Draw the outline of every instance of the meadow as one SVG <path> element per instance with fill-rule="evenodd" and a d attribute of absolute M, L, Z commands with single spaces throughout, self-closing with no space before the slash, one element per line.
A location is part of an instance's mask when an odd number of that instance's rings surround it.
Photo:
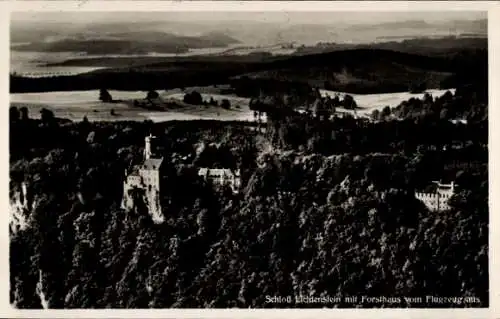
<path fill-rule="evenodd" d="M 59 92 L 29 93 L 20 93 L 10 94 L 10 101 L 12 106 L 23 107 L 28 107 L 31 117 L 38 118 L 41 108 L 47 108 L 53 111 L 57 117 L 66 118 L 76 121 L 82 120 L 85 116 L 91 121 L 151 120 L 157 122 L 176 120 L 190 120 L 197 119 L 239 121 L 254 121 L 253 112 L 249 108 L 249 99 L 230 95 L 220 94 L 219 90 L 212 87 L 199 87 L 195 89 L 205 93 L 200 93 L 206 102 L 212 98 L 219 102 L 224 99 L 228 99 L 231 104 L 231 109 L 227 110 L 220 107 L 187 105 L 182 102 L 184 94 L 182 90 L 178 89 L 159 92 L 161 101 L 173 100 L 183 107 L 165 111 L 151 111 L 133 106 L 132 101 L 146 98 L 146 91 L 124 91 L 110 90 L 109 92 L 118 103 L 104 103 L 98 100 L 99 94 L 98 90 Z M 395 92 L 397 93 L 374 94 L 351 94 L 360 108 L 355 112 L 359 115 L 367 116 L 375 109 L 381 109 L 387 106 L 394 107 L 411 98 L 422 98 L 424 93 L 414 94 L 406 92 Z M 337 95 L 343 96 L 349 93 L 324 90 L 319 90 L 322 96 L 333 96 Z M 429 90 L 426 92 L 436 97 L 443 95 L 447 90 Z M 339 109 L 340 112 L 354 112 L 351 110 Z M 116 115 L 110 115 L 112 109 Z M 454 94 L 454 89 L 449 90 Z"/>
<path fill-rule="evenodd" d="M 80 121 L 86 116 L 89 121 L 98 121 L 151 120 L 155 122 L 160 122 L 174 120 L 185 120 L 204 119 L 208 120 L 253 121 L 253 111 L 248 109 L 249 99 L 227 95 L 215 94 L 201 94 L 205 100 L 210 100 L 211 97 L 220 102 L 223 99 L 228 99 L 233 107 L 229 110 L 212 106 L 195 106 L 182 103 L 184 93 L 180 93 L 176 90 L 160 92 L 160 99 L 164 101 L 174 100 L 183 107 L 166 111 L 151 111 L 138 107 L 134 107 L 132 101 L 144 99 L 147 93 L 142 91 L 124 91 L 108 90 L 116 103 L 104 103 L 98 100 L 99 90 L 90 90 L 82 91 L 31 93 L 10 94 L 10 101 L 12 106 L 21 107 L 28 107 L 31 117 L 40 118 L 40 109 L 45 108 L 52 110 L 56 117 L 65 118 L 75 121 Z M 112 109 L 116 115 L 111 115 Z"/>
<path fill-rule="evenodd" d="M 424 97 L 425 93 L 429 93 L 434 97 L 442 96 L 448 90 L 436 89 L 430 89 L 423 93 L 417 93 L 401 92 L 377 94 L 354 94 L 325 90 L 320 90 L 320 94 L 324 97 L 329 96 L 332 98 L 336 95 L 338 95 L 342 98 L 347 94 L 352 96 L 360 109 L 356 110 L 357 115 L 368 115 L 375 110 L 380 110 L 387 106 L 392 107 L 396 107 L 402 102 L 412 98 L 421 99 Z M 354 112 L 353 110 L 349 110 L 338 108 L 343 112 Z M 451 93 L 455 94 L 455 89 L 449 89 Z"/>

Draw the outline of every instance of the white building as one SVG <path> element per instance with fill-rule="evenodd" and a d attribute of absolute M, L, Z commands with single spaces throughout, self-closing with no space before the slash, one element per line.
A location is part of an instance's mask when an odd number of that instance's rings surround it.
<path fill-rule="evenodd" d="M 454 194 L 456 185 L 452 182 L 449 184 L 442 184 L 437 181 L 433 181 L 436 185 L 436 191 L 429 193 L 419 192 L 415 193 L 416 198 L 421 201 L 432 211 L 444 211 L 450 209 L 448 202 L 452 195 Z"/>
<path fill-rule="evenodd" d="M 219 169 L 199 168 L 198 175 L 205 179 L 205 180 L 214 184 L 215 185 L 226 185 L 230 186 L 234 193 L 238 193 L 241 185 L 240 169 L 235 170 L 227 169 Z"/>
<path fill-rule="evenodd" d="M 469 122 L 465 119 L 461 119 L 460 118 L 456 119 L 451 119 L 450 122 L 454 124 L 466 124 Z"/>
<path fill-rule="evenodd" d="M 144 191 L 144 199 L 154 223 L 160 223 L 164 221 L 160 203 L 160 186 L 163 158 L 157 155 L 156 150 L 156 137 L 151 135 L 145 138 L 144 161 L 139 165 L 134 166 L 130 172 L 125 172 L 126 178 L 124 182 L 124 190 L 122 204 L 122 208 L 126 209 L 134 206 L 132 192 L 135 188 Z"/>

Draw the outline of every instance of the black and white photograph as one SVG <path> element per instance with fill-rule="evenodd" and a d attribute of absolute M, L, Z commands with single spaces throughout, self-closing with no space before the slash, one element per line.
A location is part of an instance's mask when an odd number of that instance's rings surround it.
<path fill-rule="evenodd" d="M 339 11 L 310 7 L 300 11 L 234 11 L 187 10 L 121 11 L 117 0 L 112 11 L 16 11 L 10 13 L 9 110 L 9 303 L 13 309 L 247 309 L 490 308 L 489 210 L 488 39 L 488 12 L 475 10 L 405 11 Z"/>

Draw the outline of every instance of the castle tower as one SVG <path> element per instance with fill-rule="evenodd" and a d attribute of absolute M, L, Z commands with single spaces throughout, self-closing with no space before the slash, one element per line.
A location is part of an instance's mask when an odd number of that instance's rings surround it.
<path fill-rule="evenodd" d="M 156 142 L 156 137 L 150 134 L 149 136 L 145 137 L 145 138 L 144 159 L 147 160 L 151 158 L 154 158 L 156 154 L 156 148 L 155 150 Z"/>

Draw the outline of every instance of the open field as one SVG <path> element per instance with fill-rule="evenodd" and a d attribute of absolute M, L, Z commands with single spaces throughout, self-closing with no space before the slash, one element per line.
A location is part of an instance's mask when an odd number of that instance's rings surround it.
<path fill-rule="evenodd" d="M 36 118 L 40 116 L 40 109 L 45 108 L 52 110 L 57 117 L 80 121 L 86 116 L 91 121 L 114 121 L 133 120 L 140 121 L 149 119 L 155 121 L 188 120 L 196 119 L 253 121 L 253 112 L 249 110 L 248 105 L 249 99 L 217 94 L 202 94 L 203 98 L 208 100 L 212 96 L 215 100 L 230 99 L 233 108 L 229 110 L 212 106 L 186 106 L 182 108 L 169 111 L 149 111 L 145 109 L 131 106 L 131 100 L 145 98 L 147 92 L 137 91 L 132 92 L 126 91 L 109 91 L 115 100 L 121 100 L 121 102 L 113 103 L 103 103 L 98 100 L 99 92 L 96 90 L 86 91 L 57 92 L 10 94 L 10 101 L 12 106 L 22 107 L 27 106 L 31 117 Z M 162 100 L 175 100 L 182 101 L 184 93 L 160 92 Z M 115 111 L 116 116 L 110 114 L 111 110 Z"/>
<path fill-rule="evenodd" d="M 38 77 L 61 76 L 67 76 L 90 72 L 96 70 L 103 68 L 102 66 L 87 66 L 83 65 L 70 67 L 54 65 L 49 66 L 46 64 L 60 63 L 68 59 L 79 57 L 79 55 L 71 52 L 46 53 L 42 52 L 20 52 L 13 50 L 10 56 L 10 72 L 25 77 Z"/>
<path fill-rule="evenodd" d="M 66 118 L 76 121 L 81 121 L 85 115 L 91 121 L 112 121 L 133 120 L 140 121 L 148 119 L 157 122 L 175 120 L 188 120 L 197 119 L 254 121 L 253 112 L 248 107 L 249 99 L 230 95 L 225 95 L 214 93 L 202 93 L 203 100 L 208 100 L 212 98 L 220 103 L 221 99 L 229 99 L 232 108 L 228 110 L 219 107 L 209 106 L 195 106 L 182 104 L 184 94 L 180 89 L 159 92 L 162 100 L 174 100 L 184 107 L 166 111 L 152 111 L 132 106 L 131 100 L 145 98 L 147 92 L 139 91 L 109 91 L 115 100 L 122 101 L 115 103 L 103 103 L 98 100 L 99 90 L 82 91 L 10 94 L 11 105 L 19 107 L 27 106 L 31 117 L 39 117 L 40 109 L 45 108 L 51 109 L 57 117 Z M 387 106 L 394 107 L 411 98 L 422 98 L 425 93 L 415 94 L 404 92 L 376 94 L 351 94 L 360 108 L 355 112 L 359 115 L 367 116 L 375 109 L 381 109 Z M 319 91 L 323 96 L 339 94 L 341 97 L 347 93 L 323 90 Z M 219 92 L 219 89 L 211 87 L 199 87 L 195 89 L 204 92 Z M 447 90 L 428 90 L 427 92 L 435 96 L 441 96 Z M 351 110 L 346 110 L 339 108 L 339 112 L 354 112 Z M 109 114 L 113 108 L 116 115 Z M 195 88 L 190 88 L 185 91 L 190 91 Z M 455 89 L 451 89 L 452 94 Z"/>
<path fill-rule="evenodd" d="M 77 107 L 82 103 L 94 103 L 99 102 L 99 90 L 90 90 L 86 91 L 65 91 L 55 92 L 33 93 L 10 94 L 10 101 L 17 103 L 57 105 L 57 106 L 62 105 L 69 108 Z M 147 92 L 137 91 L 125 91 L 107 90 L 115 100 L 121 100 L 140 99 L 146 97 Z"/>
<path fill-rule="evenodd" d="M 360 109 L 356 110 L 357 115 L 368 115 L 375 110 L 380 110 L 387 106 L 394 107 L 398 106 L 402 102 L 414 98 L 422 99 L 425 93 L 394 92 L 396 93 L 372 94 L 350 94 L 354 99 Z M 342 98 L 347 93 L 324 90 L 320 90 L 321 95 L 333 97 L 337 94 Z M 448 90 L 431 89 L 426 91 L 434 97 L 441 96 Z M 339 111 L 351 113 L 355 111 L 342 109 Z M 455 89 L 450 89 L 451 94 L 455 92 Z"/>
<path fill-rule="evenodd" d="M 167 111 L 151 111 L 144 109 L 131 107 L 125 103 L 103 103 L 97 101 L 93 102 L 78 102 L 71 105 L 55 104 L 47 104 L 33 103 L 31 104 L 12 102 L 12 106 L 20 107 L 27 106 L 29 110 L 30 117 L 35 118 L 40 118 L 40 109 L 45 108 L 52 110 L 56 117 L 69 119 L 73 121 L 82 121 L 85 115 L 89 121 L 138 121 L 151 120 L 155 122 L 159 122 L 177 120 L 210 120 L 233 121 L 254 121 L 253 112 L 248 109 L 240 109 L 226 110 L 219 107 L 209 106 L 191 106 L 177 110 Z M 110 113 L 113 108 L 115 115 Z"/>
<path fill-rule="evenodd" d="M 239 97 L 232 95 L 228 95 L 208 93 L 201 93 L 202 99 L 208 101 L 212 98 L 219 103 L 225 99 L 229 100 L 232 108 L 237 107 L 243 108 L 248 106 L 250 100 L 249 98 Z M 161 97 L 165 99 L 172 99 L 182 101 L 185 93 L 181 93 L 165 94 L 161 94 Z"/>

